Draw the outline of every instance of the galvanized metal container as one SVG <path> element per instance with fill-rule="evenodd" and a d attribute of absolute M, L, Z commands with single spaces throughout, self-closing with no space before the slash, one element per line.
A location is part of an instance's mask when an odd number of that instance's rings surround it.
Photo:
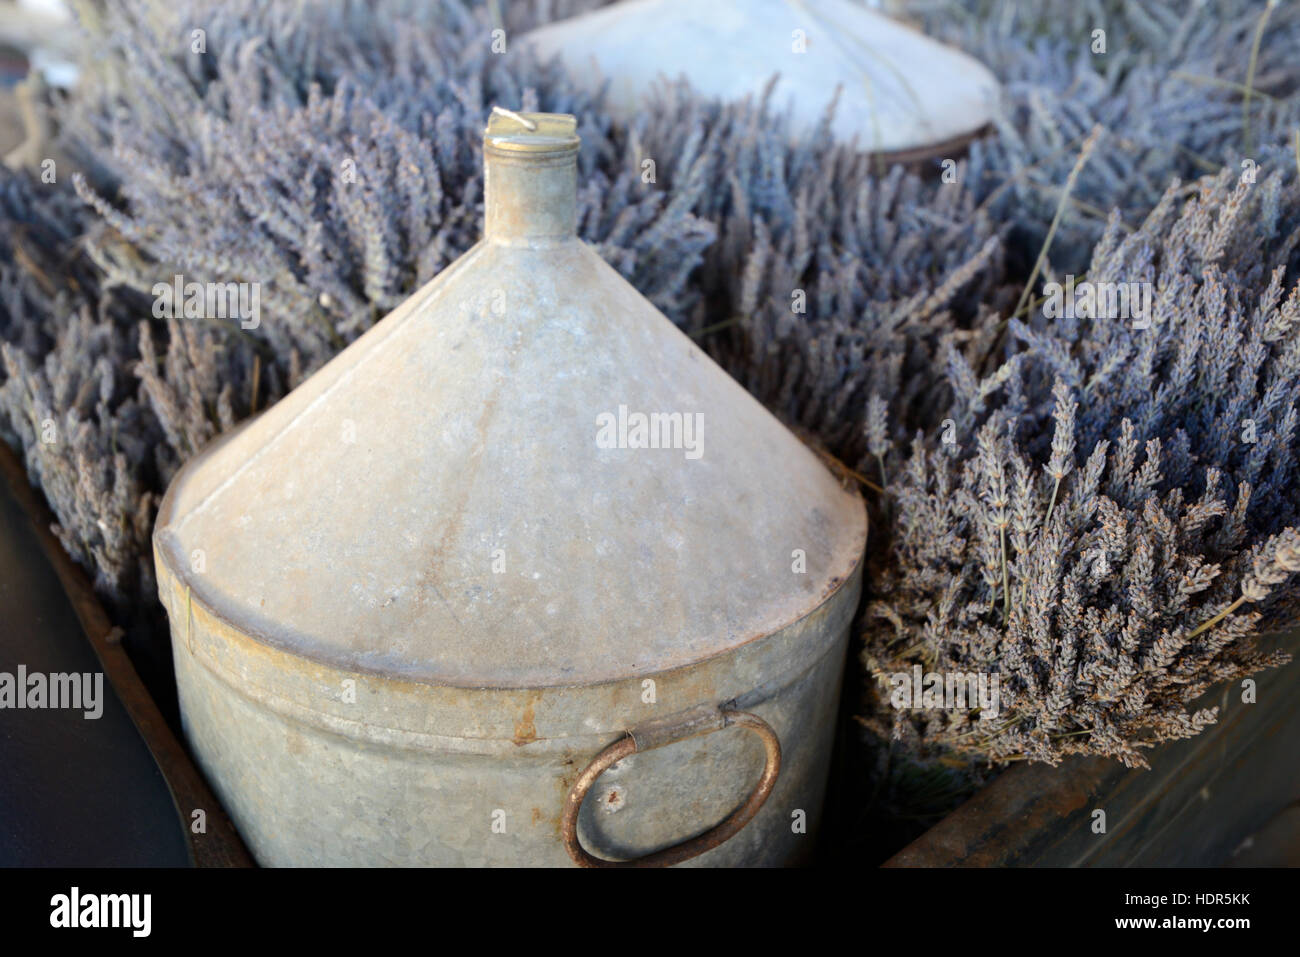
<path fill-rule="evenodd" d="M 644 108 L 656 86 L 683 76 L 698 95 L 733 101 L 767 94 L 773 110 L 787 112 L 790 132 L 799 137 L 823 135 L 820 125 L 833 98 L 837 106 L 826 131 L 838 140 L 873 153 L 908 156 L 945 155 L 992 120 L 999 93 L 999 82 L 981 62 L 855 0 L 621 0 L 564 20 L 544 24 L 518 38 L 544 59 L 559 57 L 576 84 L 592 92 L 603 90 L 605 107 L 622 120 L 629 120 Z"/>
<path fill-rule="evenodd" d="M 859 593 L 866 524 L 862 499 L 575 236 L 576 129 L 572 116 L 495 113 L 486 134 L 486 238 L 271 410 L 207 448 L 176 478 L 161 507 L 154 538 L 160 593 L 170 616 L 183 723 L 193 750 L 260 863 L 267 864 L 547 865 L 624 863 L 787 864 L 810 852 L 823 792 L 847 633 Z M 636 416 L 654 413 L 662 441 L 646 449 Z"/>

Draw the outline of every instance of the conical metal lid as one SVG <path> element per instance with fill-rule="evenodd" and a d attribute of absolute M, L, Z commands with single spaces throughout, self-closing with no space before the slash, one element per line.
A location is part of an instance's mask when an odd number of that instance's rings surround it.
<path fill-rule="evenodd" d="M 204 451 L 174 482 L 159 516 L 155 542 L 159 560 L 191 596 L 241 632 L 280 648 L 337 666 L 459 686 L 529 688 L 592 683 L 658 672 L 722 653 L 781 628 L 810 613 L 855 570 L 867 531 L 861 498 L 839 484 L 810 451 L 574 235 L 575 137 L 572 117 L 500 113 L 487 131 L 486 238 L 264 415 Z"/>
<path fill-rule="evenodd" d="M 849 0 L 622 0 L 606 7 L 537 28 L 520 38 L 545 59 L 558 55 L 577 81 L 592 91 L 608 82 L 608 107 L 625 118 L 642 109 L 657 81 L 685 76 L 699 94 L 731 101 L 759 94 L 774 76 L 780 76 L 773 92 L 773 106 L 790 109 L 791 131 L 800 136 L 814 131 L 837 87 L 843 89 L 831 127 L 834 137 L 873 152 L 913 151 L 944 145 L 968 135 L 988 123 L 1000 88 L 993 74 L 974 58 Z"/>

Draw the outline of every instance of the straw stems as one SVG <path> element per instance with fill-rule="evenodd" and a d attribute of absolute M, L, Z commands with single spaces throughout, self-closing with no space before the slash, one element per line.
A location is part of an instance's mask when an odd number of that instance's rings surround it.
<path fill-rule="evenodd" d="M 1004 597 L 1004 616 L 1009 621 L 1011 610 L 1011 602 L 1010 598 L 1006 540 L 1006 527 L 1005 522 L 1000 529 L 1001 568 Z"/>
<path fill-rule="evenodd" d="M 1253 40 L 1248 66 L 1243 99 L 1243 152 L 1248 156 L 1252 151 L 1250 116 L 1250 104 L 1258 61 L 1258 56 L 1264 31 L 1278 0 L 1268 0 L 1264 11 L 1259 20 Z"/>
<path fill-rule="evenodd" d="M 1053 489 L 1044 523 L 1044 529 L 1045 531 L 1050 523 L 1054 508 L 1058 495 L 1061 482 L 1061 475 L 1055 478 Z"/>
<path fill-rule="evenodd" d="M 1018 314 L 1029 299 L 1034 285 L 1042 271 L 1055 236 L 1069 203 L 1070 197 L 1081 173 L 1098 141 L 1102 128 L 1098 125 L 1093 128 L 1084 141 L 1077 159 L 1067 178 L 1052 221 L 1036 261 L 1013 314 Z"/>
<path fill-rule="evenodd" d="M 1187 637 L 1189 640 L 1206 631 L 1235 611 L 1247 600 L 1244 595 L 1239 597 L 1235 600 L 1222 611 L 1190 632 Z"/>
<path fill-rule="evenodd" d="M 1080 175 L 1099 139 L 1102 129 L 1101 125 L 1095 125 L 1084 140 L 1075 163 L 1067 177 L 1051 223 L 1029 278 L 1015 307 L 1010 314 L 1011 318 L 1018 317 L 1026 310 L 1033 307 L 1032 289 L 1042 271 L 1056 233 L 1067 209 L 1070 205 L 1070 198 Z M 1008 326 L 1008 318 L 999 319 L 998 330 L 991 338 L 988 349 L 979 367 L 984 368 L 998 348 Z"/>

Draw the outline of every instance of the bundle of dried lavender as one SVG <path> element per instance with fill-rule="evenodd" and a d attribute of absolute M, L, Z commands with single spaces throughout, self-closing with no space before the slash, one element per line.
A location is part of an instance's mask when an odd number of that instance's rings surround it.
<path fill-rule="evenodd" d="M 973 187 L 996 222 L 1014 222 L 1025 249 L 1035 251 L 1044 238 L 1078 147 L 1095 126 L 1102 130 L 1098 146 L 1069 198 L 1071 212 L 1053 246 L 1058 267 L 1076 271 L 1086 264 L 1090 247 L 1101 237 L 1110 210 L 1118 208 L 1129 227 L 1139 224 L 1174 178 L 1188 180 L 1248 161 L 1260 162 L 1265 146 L 1285 144 L 1300 121 L 1295 50 L 1300 47 L 1300 6 L 1239 0 L 1045 0 L 1027 4 L 1016 0 L 903 0 L 902 9 L 921 20 L 928 32 L 973 54 L 989 65 L 1003 82 L 1004 98 L 994 123 L 996 134 L 972 145 L 972 161 L 985 171 Z"/>
<path fill-rule="evenodd" d="M 79 240 L 89 218 L 70 190 L 0 168 L 0 248 L 0 346 L 0 436 L 23 451 L 31 479 L 43 489 L 57 520 L 55 530 L 69 554 L 88 568 L 99 592 L 112 601 L 121 622 L 151 617 L 153 580 L 149 541 L 157 496 L 186 456 L 250 411 L 253 350 L 217 324 L 172 326 L 160 359 L 148 324 L 137 330 L 130 307 L 99 288 L 101 274 L 80 250 Z M 261 384 L 263 404 L 284 393 L 278 373 L 270 367 Z"/>
<path fill-rule="evenodd" d="M 91 251 L 111 282 L 146 293 L 160 280 L 259 283 L 263 318 L 254 334 L 283 366 L 295 352 L 305 373 L 312 371 L 476 241 L 481 230 L 482 166 L 478 151 L 485 114 L 498 102 L 582 115 L 582 233 L 662 308 L 679 315 L 699 296 L 684 284 L 715 231 L 690 212 L 700 181 L 683 182 L 675 194 L 640 183 L 640 168 L 623 158 L 586 101 L 568 91 L 558 70 L 493 52 L 492 26 L 484 10 L 452 2 L 273 6 L 254 2 L 177 4 L 168 16 L 143 18 L 126 2 L 108 4 L 98 70 L 112 74 L 61 109 L 63 143 L 72 155 L 95 157 L 98 177 L 77 187 L 109 226 L 93 239 Z M 204 52 L 193 52 L 194 29 L 202 29 Z"/>
<path fill-rule="evenodd" d="M 1199 732 L 1217 713 L 1192 705 L 1209 687 L 1286 661 L 1285 655 L 1261 653 L 1255 637 L 1270 625 L 1293 623 L 1300 606 L 1296 407 L 1300 394 L 1300 348 L 1291 332 L 1300 318 L 1300 285 L 1283 281 L 1300 239 L 1300 190 L 1293 170 L 1249 183 L 1228 172 L 1201 181 L 1188 201 L 1176 182 L 1139 230 L 1121 239 L 1117 218 L 1093 255 L 1089 281 L 1149 283 L 1154 291 L 1150 315 L 1125 318 L 1100 313 L 1013 324 L 1018 341 L 1008 362 L 981 382 L 953 349 L 949 378 L 956 398 L 946 434 L 916 438 L 911 455 L 887 488 L 893 536 L 875 591 L 863 660 L 880 680 L 921 665 L 927 673 L 981 673 L 999 678 L 999 708 L 892 708 L 885 692 L 867 723 L 925 752 L 948 751 L 996 762 L 1025 758 L 1053 763 L 1072 753 L 1100 754 L 1145 767 L 1144 748 Z"/>

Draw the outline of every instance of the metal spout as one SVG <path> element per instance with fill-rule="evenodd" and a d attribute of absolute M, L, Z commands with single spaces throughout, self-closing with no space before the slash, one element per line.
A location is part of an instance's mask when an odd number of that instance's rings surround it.
<path fill-rule="evenodd" d="M 485 179 L 485 237 L 487 241 L 509 245 L 549 245 L 576 237 L 576 164 L 579 139 L 576 133 L 576 118 L 568 114 L 520 113 L 495 107 L 484 135 Z"/>

